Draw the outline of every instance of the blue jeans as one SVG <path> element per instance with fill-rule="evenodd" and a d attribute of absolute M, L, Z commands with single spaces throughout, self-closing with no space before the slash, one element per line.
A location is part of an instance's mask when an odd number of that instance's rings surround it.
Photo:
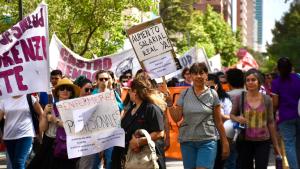
<path fill-rule="evenodd" d="M 208 169 L 212 169 L 214 166 L 214 162 L 216 157 L 217 149 L 217 142 L 214 140 L 209 140 L 207 141 L 191 141 L 180 143 L 181 150 L 184 168 L 187 169 L 193 169 L 197 167 L 204 167 Z"/>
<path fill-rule="evenodd" d="M 109 148 L 105 150 L 104 151 L 105 161 L 106 169 L 111 169 L 112 161 L 112 157 L 113 147 Z M 99 157 L 95 159 L 95 163 L 94 164 L 93 169 L 99 169 L 100 167 L 101 162 L 99 158 Z M 98 152 L 96 155 L 98 156 Z"/>
<path fill-rule="evenodd" d="M 31 149 L 32 143 L 32 137 L 25 137 L 23 138 L 22 138 L 14 140 L 4 140 L 5 144 L 6 144 L 7 150 L 11 164 L 13 169 L 25 169 L 25 163 L 27 159 Z"/>
<path fill-rule="evenodd" d="M 236 164 L 238 153 L 237 155 L 236 145 L 237 144 L 233 143 L 231 144 L 230 145 L 230 153 L 229 157 L 225 160 L 224 168 L 227 169 L 236 169 Z"/>
<path fill-rule="evenodd" d="M 300 163 L 297 159 L 297 157 L 296 148 L 299 147 L 300 141 L 300 140 L 296 140 L 296 136 L 298 135 L 299 137 L 300 133 L 300 118 L 295 119 L 286 121 L 285 121 L 279 124 L 279 130 L 282 137 L 285 145 L 285 149 L 289 165 L 290 169 L 299 169 L 299 163 Z"/>

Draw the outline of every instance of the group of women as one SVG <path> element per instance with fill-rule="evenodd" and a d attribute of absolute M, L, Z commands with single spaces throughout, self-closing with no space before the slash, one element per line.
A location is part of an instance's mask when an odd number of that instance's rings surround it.
<path fill-rule="evenodd" d="M 288 149 L 287 153 L 291 169 L 298 166 L 296 152 L 289 147 L 295 146 L 296 141 L 287 130 L 291 129 L 299 133 L 299 118 L 294 117 L 294 109 L 288 118 L 281 109 L 281 88 L 277 86 L 272 91 L 278 94 L 272 99 L 259 91 L 263 82 L 260 73 L 256 70 L 250 70 L 245 73 L 245 83 L 246 91 L 234 98 L 230 98 L 222 88 L 216 77 L 208 74 L 208 69 L 204 63 L 194 63 L 189 70 L 189 75 L 192 80 L 192 85 L 182 92 L 175 106 L 166 103 L 165 100 L 172 100 L 166 87 L 162 91 L 158 91 L 145 72 L 140 73 L 126 86 L 130 88 L 128 94 L 131 102 L 125 113 L 119 94 L 115 92 L 121 116 L 121 126 L 125 131 L 125 148 L 115 147 L 110 149 L 105 152 L 106 167 L 115 169 L 124 168 L 125 155 L 129 148 L 138 154 L 142 146 L 147 145 L 147 139 L 134 133 L 139 129 L 145 129 L 150 135 L 156 146 L 159 168 L 166 169 L 164 153 L 164 114 L 167 104 L 172 118 L 175 122 L 182 121 L 179 130 L 179 138 L 184 168 L 191 169 L 203 169 L 222 168 L 225 160 L 230 154 L 229 144 L 223 124 L 226 120 L 230 119 L 246 126 L 243 133 L 243 138 L 237 142 L 238 157 L 237 162 L 237 168 L 250 169 L 254 168 L 266 169 L 268 164 L 268 156 L 270 149 L 270 144 L 273 143 L 275 154 L 280 155 L 274 118 L 273 100 L 275 107 L 279 106 L 279 116 L 284 116 L 279 126 Z M 38 168 L 53 169 L 98 168 L 100 163 L 98 154 L 83 157 L 79 159 L 68 159 L 55 156 L 53 150 L 55 146 L 56 133 L 63 128 L 63 123 L 54 103 L 77 97 L 82 97 L 113 89 L 112 81 L 113 77 L 108 71 L 100 70 L 96 75 L 97 87 L 93 89 L 92 82 L 84 77 L 79 77 L 74 84 L 71 80 L 66 78 L 60 79 L 54 87 L 53 94 L 54 98 L 52 103 L 47 104 L 43 110 L 36 98 L 32 96 L 32 103 L 35 110 L 39 115 L 39 131 L 44 134 L 40 150 L 37 155 L 39 163 Z M 32 143 L 32 138 L 36 136 L 32 122 L 30 108 L 25 95 L 19 95 L 1 101 L 0 108 L 0 118 L 5 117 L 5 121 L 3 139 L 6 145 L 10 161 L 13 169 L 24 169 L 25 165 Z M 285 70 L 280 74 L 284 82 L 288 83 L 290 72 Z M 297 128 L 291 128 L 293 124 L 298 125 Z M 299 95 L 298 100 L 300 96 L 299 90 L 295 88 Z M 291 140 L 294 145 L 287 143 Z M 284 69 L 278 66 L 279 71 Z"/>

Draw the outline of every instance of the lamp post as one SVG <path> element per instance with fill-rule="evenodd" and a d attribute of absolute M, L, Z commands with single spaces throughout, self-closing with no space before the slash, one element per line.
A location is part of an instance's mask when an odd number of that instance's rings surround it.
<path fill-rule="evenodd" d="M 22 0 L 18 0 L 19 16 L 19 20 L 22 20 L 23 16 L 23 11 Z"/>

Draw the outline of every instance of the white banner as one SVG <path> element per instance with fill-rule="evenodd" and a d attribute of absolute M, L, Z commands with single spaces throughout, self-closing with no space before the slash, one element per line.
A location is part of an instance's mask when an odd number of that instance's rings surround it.
<path fill-rule="evenodd" d="M 125 147 L 125 134 L 124 130 L 120 127 L 120 113 L 117 104 L 114 92 L 113 91 L 109 91 L 93 95 L 87 96 L 69 100 L 61 101 L 56 104 L 61 117 L 64 123 L 64 128 L 66 132 L 67 136 L 67 146 L 68 158 L 70 159 L 97 153 L 111 147 L 116 146 Z"/>
<path fill-rule="evenodd" d="M 176 71 L 166 76 L 166 79 L 171 79 L 173 77 L 177 76 L 181 74 L 183 69 L 186 67 L 191 67 L 192 64 L 196 62 L 203 62 L 207 65 L 208 69 L 209 70 L 210 70 L 210 66 L 207 61 L 208 60 L 206 54 L 204 50 L 204 48 L 201 48 L 193 47 L 183 55 L 179 57 L 176 58 L 178 58 L 181 65 L 182 65 L 182 69 Z M 160 82 L 160 80 L 157 81 Z"/>
<path fill-rule="evenodd" d="M 11 28 L 0 35 L 0 98 L 5 98 L 8 96 L 12 96 L 44 91 L 49 91 L 49 80 L 48 57 L 48 26 L 47 5 L 42 3 L 37 8 L 34 12 L 30 14 Z"/>
<path fill-rule="evenodd" d="M 101 57 L 96 59 L 87 59 L 80 56 L 72 51 L 68 48 L 58 39 L 56 35 L 53 35 L 51 40 L 50 47 L 50 52 L 49 54 L 51 58 L 50 65 L 51 69 L 58 69 L 62 71 L 64 75 L 74 80 L 80 75 L 84 75 L 93 81 L 95 80 L 95 73 L 99 70 L 103 69 L 104 70 L 110 70 L 115 73 L 116 77 L 122 76 L 120 75 L 127 70 L 131 69 L 133 73 L 137 72 L 141 67 L 137 59 L 133 49 L 127 50 L 120 53 L 115 54 Z"/>
<path fill-rule="evenodd" d="M 221 58 L 220 54 L 218 54 L 208 59 L 209 61 L 209 65 L 212 72 L 215 73 L 221 71 L 222 71 L 222 67 Z"/>

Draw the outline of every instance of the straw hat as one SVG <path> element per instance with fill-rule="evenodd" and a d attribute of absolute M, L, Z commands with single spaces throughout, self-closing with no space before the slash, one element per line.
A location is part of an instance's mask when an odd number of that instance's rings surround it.
<path fill-rule="evenodd" d="M 80 93 L 80 89 L 77 85 L 73 84 L 73 83 L 70 79 L 66 78 L 62 78 L 64 79 L 60 79 L 55 87 L 54 92 L 54 96 L 57 97 L 58 97 L 57 93 L 59 88 L 61 87 L 59 86 L 71 86 L 73 88 L 75 96 L 73 97 L 78 97 Z"/>

